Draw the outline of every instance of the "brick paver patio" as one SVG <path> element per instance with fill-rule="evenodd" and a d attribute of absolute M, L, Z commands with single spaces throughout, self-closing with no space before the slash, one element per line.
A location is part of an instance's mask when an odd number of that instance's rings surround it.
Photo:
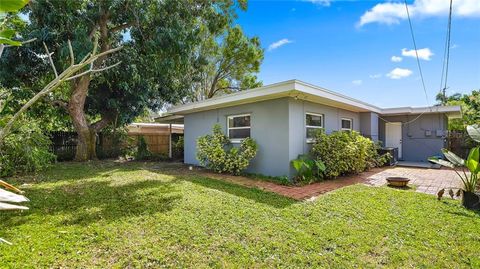
<path fill-rule="evenodd" d="M 388 167 L 386 168 L 376 168 L 358 175 L 342 177 L 332 180 L 328 180 L 303 186 L 288 186 L 280 185 L 275 183 L 238 176 L 232 176 L 208 172 L 204 170 L 199 170 L 195 169 L 195 173 L 200 172 L 209 177 L 218 179 L 249 187 L 254 187 L 268 191 L 274 192 L 284 196 L 299 200 L 313 199 L 317 196 L 336 189 L 355 184 L 361 183 L 372 186 L 378 187 L 386 184 L 386 178 L 391 176 L 404 177 L 411 179 L 409 185 L 415 185 L 416 191 L 424 193 L 436 195 L 439 190 L 443 188 L 457 188 L 461 186 L 461 181 L 453 170 L 445 169 L 431 169 L 419 168 L 397 167 Z"/>

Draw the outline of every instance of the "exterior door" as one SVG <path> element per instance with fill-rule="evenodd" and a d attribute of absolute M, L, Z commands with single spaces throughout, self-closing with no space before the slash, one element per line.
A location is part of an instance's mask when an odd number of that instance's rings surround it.
<path fill-rule="evenodd" d="M 385 136 L 385 146 L 388 147 L 398 148 L 398 158 L 402 160 L 402 123 L 400 122 L 394 122 L 390 123 L 386 123 L 385 130 L 386 135 Z"/>

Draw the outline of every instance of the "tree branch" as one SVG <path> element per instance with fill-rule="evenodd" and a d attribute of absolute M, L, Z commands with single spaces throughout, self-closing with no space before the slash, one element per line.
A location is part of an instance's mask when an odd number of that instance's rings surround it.
<path fill-rule="evenodd" d="M 53 61 L 47 47 L 44 42 L 44 46 L 46 50 L 53 67 L 56 74 L 56 77 L 49 83 L 39 92 L 20 108 L 9 121 L 5 124 L 4 128 L 0 129 L 0 147 L 1 147 L 5 137 L 10 131 L 15 121 L 30 107 L 41 98 L 42 98 L 57 88 L 64 82 L 68 80 L 72 77 L 80 77 L 76 74 L 86 66 L 89 65 L 93 66 L 93 63 L 101 57 L 111 53 L 113 53 L 123 48 L 119 47 L 105 51 L 99 54 L 96 54 L 97 42 L 96 42 L 93 49 L 93 53 L 89 54 L 89 56 L 83 60 L 78 64 L 72 64 L 60 74 L 57 74 L 55 67 L 53 65 Z M 108 68 L 102 68 L 104 69 L 93 70 L 99 72 L 102 70 L 106 70 Z M 118 63 L 110 67 L 110 68 L 118 65 Z"/>
<path fill-rule="evenodd" d="M 44 47 L 46 51 L 46 53 L 50 63 L 55 75 L 55 77 L 58 77 L 58 73 L 51 57 L 51 55 L 54 53 L 50 54 L 50 53 L 47 46 L 46 46 L 45 42 L 42 42 Z"/>
<path fill-rule="evenodd" d="M 127 23 L 113 27 L 108 30 L 111 32 L 115 32 L 123 30 L 130 27 L 134 25 L 134 23 L 133 22 L 129 22 Z"/>

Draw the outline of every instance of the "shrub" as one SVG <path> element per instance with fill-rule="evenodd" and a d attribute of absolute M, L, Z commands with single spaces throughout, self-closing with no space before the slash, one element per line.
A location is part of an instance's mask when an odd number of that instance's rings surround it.
<path fill-rule="evenodd" d="M 138 160 L 147 160 L 152 154 L 149 150 L 145 139 L 143 136 L 139 136 L 138 138 L 137 145 L 137 149 L 135 155 L 135 159 Z"/>
<path fill-rule="evenodd" d="M 15 126 L 15 130 L 6 137 L 0 150 L 0 176 L 9 176 L 17 173 L 32 172 L 38 171 L 48 167 L 51 163 L 55 161 L 55 155 L 50 152 L 49 150 L 51 143 L 50 139 L 42 131 L 36 122 L 29 120 L 21 120 Z"/>
<path fill-rule="evenodd" d="M 321 131 L 316 134 L 316 138 L 312 148 L 311 153 L 316 159 L 324 162 L 326 167 L 324 174 L 326 178 L 334 178 L 341 175 L 355 173 L 359 173 L 371 168 L 383 165 L 386 161 L 386 156 L 379 156 L 377 150 L 378 146 L 371 140 L 360 135 L 358 132 L 352 131 L 345 132 L 345 131 L 334 132 L 328 136 L 324 131 Z"/>
<path fill-rule="evenodd" d="M 315 180 L 322 179 L 323 173 L 326 169 L 325 165 L 322 161 L 314 159 L 306 155 L 299 155 L 297 159 L 291 161 L 292 165 L 297 172 L 297 176 L 295 178 L 296 182 L 310 183 Z"/>
<path fill-rule="evenodd" d="M 198 138 L 197 143 L 197 159 L 199 160 L 200 164 L 219 173 L 228 172 L 237 175 L 241 173 L 249 164 L 251 159 L 253 159 L 256 155 L 258 146 L 253 139 L 249 138 L 244 139 L 238 147 L 233 146 L 227 136 L 222 131 L 220 125 L 216 124 L 213 128 L 213 135 L 206 135 Z"/>
<path fill-rule="evenodd" d="M 184 136 L 179 136 L 177 140 L 172 143 L 172 152 L 173 157 L 179 159 L 183 159 L 184 153 Z"/>

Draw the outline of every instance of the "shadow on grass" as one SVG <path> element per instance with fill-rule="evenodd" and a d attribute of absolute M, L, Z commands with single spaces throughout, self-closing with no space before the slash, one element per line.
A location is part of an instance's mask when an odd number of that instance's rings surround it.
<path fill-rule="evenodd" d="M 134 216 L 148 215 L 170 211 L 175 205 L 176 200 L 180 199 L 182 195 L 174 186 L 179 182 L 174 179 L 169 181 L 153 180 L 131 181 L 121 185 L 115 185 L 116 180 L 100 179 L 96 181 L 82 181 L 75 183 L 44 188 L 40 187 L 27 189 L 27 195 L 31 201 L 28 205 L 31 209 L 13 214 L 4 213 L 0 214 L 0 227 L 9 227 L 20 224 L 18 221 L 27 221 L 27 215 L 59 215 L 58 221 L 63 225 L 88 224 L 103 220 L 109 222 Z M 20 220 L 16 216 L 21 216 Z"/>
<path fill-rule="evenodd" d="M 274 193 L 268 192 L 255 188 L 251 188 L 220 180 L 202 177 L 193 178 L 188 180 L 193 183 L 210 189 L 214 189 L 223 192 L 231 194 L 236 196 L 241 197 L 276 208 L 284 208 L 296 203 L 298 201 Z"/>
<path fill-rule="evenodd" d="M 30 210 L 19 212 L 6 212 L 0 213 L 0 229 L 16 226 L 29 221 L 28 215 L 45 215 L 57 216 L 56 220 L 61 225 L 73 225 L 77 224 L 86 225 L 100 221 L 113 222 L 120 219 L 138 216 L 167 212 L 173 209 L 186 190 L 176 186 L 184 181 L 244 198 L 276 208 L 283 208 L 296 203 L 296 201 L 276 194 L 223 181 L 206 177 L 204 175 L 188 172 L 182 164 L 144 163 L 135 162 L 117 163 L 110 161 L 102 161 L 86 163 L 65 163 L 57 164 L 47 171 L 35 176 L 18 178 L 17 183 L 25 182 L 34 184 L 30 187 L 25 189 L 27 197 L 32 201 L 28 203 Z M 117 172 L 132 172 L 146 170 L 153 173 L 171 177 L 148 179 L 144 178 L 134 179 L 129 178 L 130 173 L 118 176 Z"/>
<path fill-rule="evenodd" d="M 388 185 L 387 183 L 386 187 L 393 189 L 399 190 L 410 191 L 415 191 L 417 189 L 416 186 L 412 185 L 402 186 L 403 187 Z"/>
<path fill-rule="evenodd" d="M 198 173 L 188 171 L 186 167 L 180 164 L 180 165 L 164 167 L 165 168 L 153 167 L 148 169 L 150 172 L 177 177 L 182 180 L 188 181 L 200 186 L 216 190 L 244 198 L 276 208 L 284 208 L 299 202 L 295 200 L 278 194 L 261 190 L 257 188 L 244 186 L 218 179 L 210 178 L 204 175 L 200 172 Z"/>

